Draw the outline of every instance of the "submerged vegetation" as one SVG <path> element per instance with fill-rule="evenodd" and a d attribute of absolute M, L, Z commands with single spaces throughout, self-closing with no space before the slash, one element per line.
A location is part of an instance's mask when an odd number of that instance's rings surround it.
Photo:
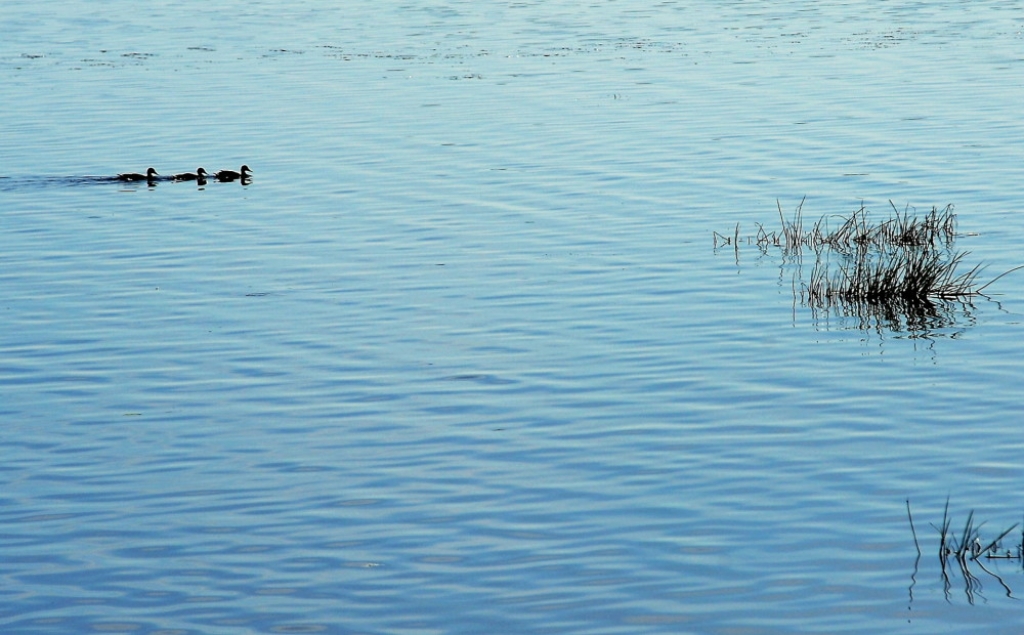
<path fill-rule="evenodd" d="M 789 219 L 778 205 L 781 227 L 771 231 L 758 223 L 755 236 L 741 238 L 738 224 L 731 236 L 714 232 L 714 247 L 732 246 L 738 252 L 741 243 L 756 245 L 763 253 L 776 248 L 785 258 L 801 263 L 805 252 L 813 252 L 815 261 L 806 282 L 794 280 L 794 293 L 815 312 L 859 319 L 861 329 L 871 325 L 898 330 L 919 330 L 952 325 L 955 312 L 970 312 L 972 299 L 1001 277 L 1023 267 L 1016 267 L 983 284 L 979 283 L 980 264 L 968 269 L 962 266 L 967 253 L 954 250 L 957 220 L 951 204 L 919 216 L 908 209 L 901 212 L 890 202 L 892 211 L 887 218 L 875 221 L 863 206 L 848 216 L 824 216 L 811 225 L 805 225 L 802 200 Z"/>

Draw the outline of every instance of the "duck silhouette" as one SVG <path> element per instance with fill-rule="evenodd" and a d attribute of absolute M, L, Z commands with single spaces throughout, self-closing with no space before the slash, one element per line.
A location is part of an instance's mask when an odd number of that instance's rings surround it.
<path fill-rule="evenodd" d="M 171 177 L 173 181 L 198 181 L 202 183 L 206 181 L 208 174 L 204 168 L 200 167 L 193 173 L 188 172 L 184 173 L 176 174 Z"/>
<path fill-rule="evenodd" d="M 215 178 L 219 181 L 224 182 L 228 182 L 240 179 L 244 181 L 251 178 L 251 169 L 246 165 L 242 165 L 239 171 L 229 170 L 221 170 L 215 173 Z"/>
<path fill-rule="evenodd" d="M 145 181 L 152 182 L 156 180 L 159 175 L 154 168 L 150 167 L 145 174 L 137 173 L 122 173 L 117 175 L 117 180 L 121 181 L 132 182 Z"/>

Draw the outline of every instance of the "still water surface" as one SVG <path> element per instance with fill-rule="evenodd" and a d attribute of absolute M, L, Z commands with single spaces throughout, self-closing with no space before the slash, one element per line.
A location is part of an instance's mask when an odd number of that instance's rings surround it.
<path fill-rule="evenodd" d="M 954 574 L 947 589 L 935 554 L 946 496 L 958 529 L 972 508 L 990 538 L 1024 515 L 1020 380 L 1024 366 L 1024 273 L 1003 278 L 947 325 L 922 332 L 874 328 L 809 310 L 793 293 L 807 274 L 799 262 L 751 247 L 715 249 L 712 232 L 750 232 L 806 198 L 805 216 L 910 207 L 957 206 L 960 247 L 991 276 L 1022 262 L 1024 10 L 1008 3 L 774 3 L 376 2 L 64 2 L 60 6 L 12 0 L 0 12 L 0 446 L 0 627 L 6 633 L 619 633 L 1020 632 L 1024 577 L 1019 560 L 987 564 L 1013 592 L 979 569 L 980 590 Z M 155 167 L 163 174 L 246 164 L 255 170 L 251 183 L 115 183 L 82 178 Z M 905 500 L 910 499 L 924 556 L 917 562 Z"/>

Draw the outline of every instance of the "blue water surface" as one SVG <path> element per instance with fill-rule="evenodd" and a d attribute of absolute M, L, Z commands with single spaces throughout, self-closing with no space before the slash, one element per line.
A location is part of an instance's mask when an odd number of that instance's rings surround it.
<path fill-rule="evenodd" d="M 955 206 L 965 264 L 984 264 L 983 281 L 1022 263 L 1022 237 L 1024 10 L 1011 3 L 824 3 L 444 2 L 66 2 L 8 0 L 0 15 L 0 449 L 0 628 L 6 633 L 381 633 L 1018 633 L 1024 623 L 1024 570 L 1014 558 L 941 576 L 938 530 L 946 504 L 958 532 L 972 509 L 986 539 L 1021 520 L 1024 273 L 1008 275 L 928 329 L 900 328 L 810 308 L 801 296 L 812 258 L 716 242 L 715 233 L 750 237 L 802 203 L 804 217 Z M 245 162 L 255 171 L 251 181 L 125 183 L 104 179 L 120 172 L 236 169 Z M 1021 543 L 1019 527 L 1004 540 L 1009 550 Z"/>

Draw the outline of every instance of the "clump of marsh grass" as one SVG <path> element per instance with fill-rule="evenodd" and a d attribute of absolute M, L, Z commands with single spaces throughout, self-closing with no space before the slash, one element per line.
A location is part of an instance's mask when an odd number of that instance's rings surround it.
<path fill-rule="evenodd" d="M 862 326 L 872 322 L 896 327 L 902 324 L 923 330 L 952 324 L 953 305 L 966 306 L 996 280 L 1024 266 L 1011 269 L 984 284 L 979 284 L 980 264 L 968 269 L 962 264 L 968 253 L 954 250 L 957 218 L 952 205 L 933 208 L 921 216 L 907 208 L 901 211 L 890 201 L 892 212 L 882 220 L 874 221 L 864 206 L 848 215 L 823 216 L 813 224 L 805 223 L 803 212 L 804 198 L 788 218 L 777 201 L 780 229 L 770 231 L 758 223 L 756 235 L 746 238 L 746 243 L 755 245 L 764 253 L 775 247 L 786 257 L 800 259 L 805 249 L 814 252 L 815 262 L 807 282 L 794 291 L 812 310 L 862 318 Z M 738 252 L 741 239 L 739 224 L 729 236 L 714 232 L 715 247 L 730 245 Z"/>
<path fill-rule="evenodd" d="M 898 248 L 875 253 L 860 251 L 832 267 L 828 260 L 819 259 L 812 270 L 805 291 L 808 301 L 817 306 L 826 306 L 834 302 L 878 304 L 893 303 L 910 305 L 928 303 L 934 299 L 949 300 L 978 295 L 984 287 L 979 287 L 976 282 L 980 269 L 980 264 L 962 273 L 957 270 L 967 252 L 949 255 L 928 249 L 914 248 Z"/>
<path fill-rule="evenodd" d="M 960 266 L 969 253 L 941 250 L 921 245 L 900 245 L 884 249 L 860 249 L 851 254 L 841 254 L 836 263 L 820 256 L 811 271 L 809 279 L 802 289 L 802 296 L 806 304 L 815 309 L 840 309 L 849 314 L 851 307 L 876 307 L 893 310 L 900 314 L 924 316 L 938 312 L 938 306 L 954 303 L 967 304 L 1000 278 L 1024 267 L 1015 267 L 982 284 L 978 280 L 983 268 L 979 264 L 965 270 Z"/>
<path fill-rule="evenodd" d="M 951 204 L 941 209 L 933 206 L 931 211 L 920 217 L 906 209 L 901 213 L 890 200 L 893 213 L 887 219 L 877 222 L 872 221 L 866 208 L 862 207 L 847 217 L 838 217 L 844 220 L 835 230 L 826 233 L 824 241 L 831 248 L 846 253 L 852 249 L 869 247 L 882 250 L 897 247 L 918 248 L 926 250 L 949 248 L 954 241 L 956 233 L 956 215 Z"/>
<path fill-rule="evenodd" d="M 828 248 L 845 254 L 859 248 L 872 247 L 878 249 L 896 246 L 937 248 L 950 246 L 956 235 L 956 215 L 951 204 L 942 209 L 935 207 L 921 218 L 907 208 L 901 213 L 890 200 L 893 213 L 884 220 L 876 222 L 872 220 L 868 211 L 863 205 L 848 216 L 823 216 L 813 224 L 805 226 L 803 212 L 806 196 L 797 206 L 792 216 L 787 217 L 777 200 L 780 229 L 771 230 L 758 223 L 755 236 L 741 237 L 739 223 L 731 234 L 713 233 L 714 246 L 737 246 L 742 243 L 754 244 L 763 249 L 774 247 L 790 253 L 800 251 L 805 247 L 818 251 Z M 834 229 L 830 228 L 835 221 L 837 225 Z"/>

